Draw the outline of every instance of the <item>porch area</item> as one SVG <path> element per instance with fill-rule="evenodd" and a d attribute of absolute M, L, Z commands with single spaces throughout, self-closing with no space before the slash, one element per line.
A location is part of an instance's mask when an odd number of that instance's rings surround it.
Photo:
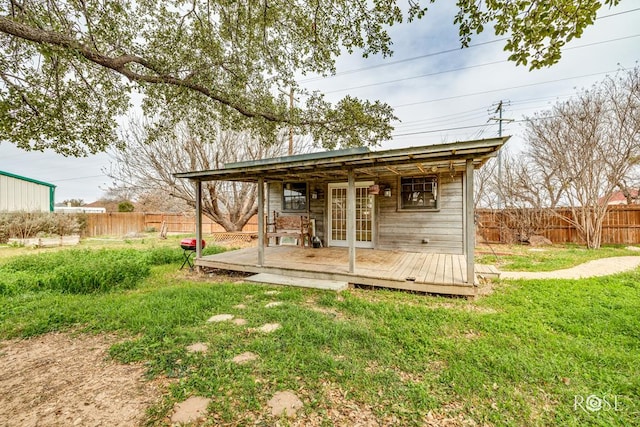
<path fill-rule="evenodd" d="M 477 287 L 467 283 L 467 261 L 464 255 L 417 253 L 356 248 L 354 273 L 349 273 L 349 252 L 347 248 L 334 247 L 314 248 L 303 248 L 295 246 L 270 246 L 264 248 L 264 262 L 260 267 L 258 247 L 250 247 L 202 257 L 195 260 L 195 265 L 205 267 L 253 273 L 267 273 L 304 279 L 318 279 L 344 281 L 353 284 L 374 286 L 441 294 L 468 296 L 476 295 Z"/>

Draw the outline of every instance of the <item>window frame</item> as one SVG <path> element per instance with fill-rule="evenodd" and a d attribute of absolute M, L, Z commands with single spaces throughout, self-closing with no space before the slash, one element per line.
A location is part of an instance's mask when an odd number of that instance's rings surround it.
<path fill-rule="evenodd" d="M 431 212 L 440 211 L 440 176 L 435 174 L 430 174 L 428 175 L 422 175 L 402 176 L 398 177 L 398 187 L 397 195 L 398 211 L 411 212 L 422 211 Z M 429 192 L 434 195 L 435 206 L 405 206 L 405 199 L 404 195 L 407 193 L 404 189 L 403 185 L 422 185 L 424 189 L 426 182 L 420 183 L 412 182 L 408 183 L 402 181 L 405 180 L 431 180 L 429 185 L 435 184 L 435 191 Z M 422 193 L 427 192 L 423 190 Z"/>
<path fill-rule="evenodd" d="M 282 197 L 281 201 L 282 205 L 282 212 L 289 212 L 293 213 L 300 212 L 308 212 L 309 206 L 309 186 L 307 182 L 301 181 L 285 181 L 282 185 Z M 296 209 L 291 207 L 287 207 L 287 200 L 286 191 L 291 191 L 286 188 L 288 184 L 293 186 L 294 185 L 304 185 L 304 208 L 300 209 Z M 289 196 L 289 200 L 293 200 L 297 196 Z"/>

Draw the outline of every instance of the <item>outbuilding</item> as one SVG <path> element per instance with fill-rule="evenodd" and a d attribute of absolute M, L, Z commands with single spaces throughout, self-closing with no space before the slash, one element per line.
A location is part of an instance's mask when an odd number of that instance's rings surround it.
<path fill-rule="evenodd" d="M 299 278 L 337 280 L 357 284 L 457 295 L 475 295 L 477 291 L 473 256 L 475 241 L 473 192 L 473 172 L 496 154 L 509 137 L 496 138 L 380 151 L 372 151 L 363 147 L 228 164 L 223 169 L 178 173 L 174 176 L 194 181 L 196 190 L 196 242 L 202 241 L 201 182 L 212 180 L 255 182 L 258 186 L 258 247 L 202 257 L 201 247 L 196 248 L 195 265 L 238 271 L 275 274 Z"/>
<path fill-rule="evenodd" d="M 50 212 L 54 211 L 55 191 L 56 186 L 52 184 L 34 179 L 18 175 L 4 171 L 0 171 L 0 212 L 15 212 L 19 211 L 32 212 Z"/>

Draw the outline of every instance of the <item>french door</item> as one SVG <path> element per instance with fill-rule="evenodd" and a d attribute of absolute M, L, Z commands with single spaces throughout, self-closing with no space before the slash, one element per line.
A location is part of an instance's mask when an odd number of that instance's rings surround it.
<path fill-rule="evenodd" d="M 328 185 L 329 198 L 328 201 L 329 205 L 328 226 L 329 231 L 328 242 L 328 246 L 347 246 L 347 183 L 338 183 Z M 355 246 L 362 248 L 373 248 L 374 242 L 374 196 L 368 194 L 368 189 L 374 182 L 356 182 L 356 233 Z"/>

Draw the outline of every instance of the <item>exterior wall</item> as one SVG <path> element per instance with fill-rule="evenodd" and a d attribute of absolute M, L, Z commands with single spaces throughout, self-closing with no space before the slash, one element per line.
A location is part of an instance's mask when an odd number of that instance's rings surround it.
<path fill-rule="evenodd" d="M 309 211 L 310 209 L 309 215 L 311 219 L 315 220 L 316 236 L 326 245 L 326 235 L 325 230 L 327 222 L 326 216 L 327 194 L 327 184 L 319 184 L 314 186 L 314 184 L 310 183 L 309 188 L 310 193 L 314 190 L 318 191 L 318 199 L 311 199 L 310 195 Z"/>
<path fill-rule="evenodd" d="M 53 193 L 54 187 L 45 185 L 11 176 L 0 174 L 0 211 L 6 211 L 10 212 L 19 211 L 45 211 L 43 212 L 53 211 Z"/>
<path fill-rule="evenodd" d="M 376 222 L 374 226 L 374 245 L 376 249 L 415 252 L 450 254 L 464 254 L 464 233 L 463 174 L 459 172 L 452 177 L 447 174 L 442 174 L 439 179 L 439 201 L 438 210 L 424 211 L 399 210 L 399 181 L 396 175 L 373 178 L 368 178 L 385 186 L 391 186 L 392 197 L 388 198 L 382 194 L 375 196 Z M 316 234 L 326 246 L 326 235 L 328 192 L 328 183 L 312 183 L 308 184 L 310 195 L 313 190 L 320 190 L 318 199 L 312 199 L 309 194 L 309 217 L 316 220 Z M 266 211 L 271 222 L 274 210 L 283 215 L 295 215 L 282 212 L 282 183 L 273 182 L 268 184 Z M 423 239 L 428 239 L 428 243 L 423 243 Z"/>
<path fill-rule="evenodd" d="M 282 200 L 283 184 L 280 182 L 271 182 L 267 184 L 266 208 L 265 206 L 267 216 L 268 218 L 268 222 L 273 222 L 273 216 L 274 211 L 281 213 L 282 211 Z"/>
<path fill-rule="evenodd" d="M 408 211 L 398 210 L 400 192 L 397 177 L 390 177 L 380 178 L 380 182 L 384 182 L 391 187 L 392 197 L 376 196 L 378 225 L 376 249 L 449 254 L 463 254 L 464 250 L 463 185 L 462 173 L 458 173 L 453 177 L 443 173 L 439 178 L 439 209 L 435 211 Z M 423 239 L 428 239 L 428 243 L 423 243 Z"/>
<path fill-rule="evenodd" d="M 274 210 L 281 215 L 297 215 L 308 214 L 309 218 L 315 220 L 316 226 L 316 234 L 324 243 L 325 232 L 324 228 L 326 223 L 325 213 L 327 184 L 320 184 L 308 183 L 309 199 L 309 208 L 307 213 L 300 212 L 298 213 L 292 213 L 282 212 L 282 203 L 283 183 L 279 182 L 268 182 L 267 193 L 266 214 L 268 214 L 268 222 L 272 222 Z M 311 199 L 311 193 L 314 190 L 320 190 L 318 199 Z"/>

